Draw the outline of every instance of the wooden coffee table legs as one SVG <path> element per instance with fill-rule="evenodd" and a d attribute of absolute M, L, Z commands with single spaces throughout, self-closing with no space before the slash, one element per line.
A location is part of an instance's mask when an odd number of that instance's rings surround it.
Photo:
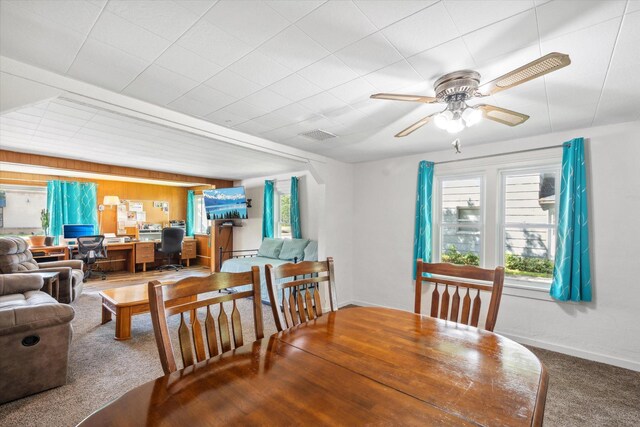
<path fill-rule="evenodd" d="M 102 325 L 112 320 L 112 315 L 115 316 L 116 323 L 115 328 L 115 340 L 127 340 L 131 338 L 131 322 L 132 316 L 149 312 L 149 305 L 147 301 L 141 301 L 131 305 L 123 305 L 115 304 L 111 301 L 103 296 L 102 299 Z M 174 299 L 165 303 L 169 307 L 195 301 L 197 300 L 197 295 Z"/>
<path fill-rule="evenodd" d="M 102 325 L 112 320 L 112 315 L 115 315 L 116 320 L 115 331 L 115 340 L 127 340 L 131 338 L 131 321 L 132 313 L 131 306 L 126 306 L 122 307 L 113 305 L 103 297 L 102 302 Z"/>

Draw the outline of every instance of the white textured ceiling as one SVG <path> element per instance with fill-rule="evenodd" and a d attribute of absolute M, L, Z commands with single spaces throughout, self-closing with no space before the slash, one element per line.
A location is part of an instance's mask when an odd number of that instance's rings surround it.
<path fill-rule="evenodd" d="M 460 134 L 464 146 L 570 129 L 640 119 L 640 48 L 640 0 L 581 1 L 577 0 L 464 1 L 460 0 L 426 1 L 238 1 L 222 0 L 146 1 L 126 0 L 58 1 L 0 0 L 0 51 L 2 55 L 257 136 L 345 161 L 362 161 L 444 148 L 453 137 L 429 124 L 403 140 L 392 138 L 399 130 L 443 107 L 368 99 L 372 92 L 432 93 L 432 84 L 439 75 L 463 68 L 479 70 L 485 82 L 554 50 L 569 54 L 573 63 L 564 69 L 482 101 L 531 115 L 530 120 L 515 129 L 487 121 Z M 340 136 L 320 143 L 297 134 L 319 128 Z"/>
<path fill-rule="evenodd" d="M 239 179 L 270 175 L 287 171 L 299 170 L 305 166 L 303 162 L 237 146 L 205 137 L 182 131 L 62 98 L 58 98 L 4 114 L 0 118 L 0 144 L 3 149 L 47 155 L 87 161 L 206 177 L 226 179 Z M 6 166 L 0 165 L 0 169 L 5 170 Z"/>

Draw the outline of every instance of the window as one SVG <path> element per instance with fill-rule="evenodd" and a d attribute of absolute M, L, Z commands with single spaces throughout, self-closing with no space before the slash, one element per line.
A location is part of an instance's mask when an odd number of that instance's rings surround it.
<path fill-rule="evenodd" d="M 286 194 L 278 193 L 278 220 L 276 229 L 279 237 L 281 238 L 290 239 L 292 238 L 291 232 L 290 215 L 290 194 Z"/>
<path fill-rule="evenodd" d="M 501 175 L 502 216 L 499 238 L 501 254 L 498 259 L 505 267 L 506 275 L 511 278 L 533 282 L 549 282 L 552 276 L 555 251 L 556 229 L 556 191 L 559 173 L 558 168 L 536 168 L 522 171 L 503 171 Z"/>
<path fill-rule="evenodd" d="M 516 154 L 442 165 L 436 169 L 433 197 L 433 261 L 438 262 L 447 262 L 493 268 L 498 265 L 506 267 L 505 286 L 517 295 L 546 299 L 552 276 L 555 255 L 557 222 L 556 197 L 560 190 L 561 149 L 535 154 Z"/>
<path fill-rule="evenodd" d="M 482 216 L 482 177 L 444 177 L 440 179 L 439 194 L 440 213 L 438 218 L 439 224 L 440 260 L 444 262 L 450 262 L 455 264 L 480 265 L 483 229 Z"/>
<path fill-rule="evenodd" d="M 41 222 L 41 211 L 47 208 L 47 196 L 46 187 L 42 186 L 32 186 L 2 185 L 0 188 L 1 198 L 4 202 L 0 204 L 0 234 L 5 235 L 19 235 L 24 236 L 32 234 L 40 234 L 43 232 Z"/>
<path fill-rule="evenodd" d="M 206 234 L 208 226 L 209 221 L 207 220 L 205 208 L 204 203 L 204 195 L 194 195 L 194 214 L 195 218 L 194 229 L 194 233 L 199 234 Z"/>

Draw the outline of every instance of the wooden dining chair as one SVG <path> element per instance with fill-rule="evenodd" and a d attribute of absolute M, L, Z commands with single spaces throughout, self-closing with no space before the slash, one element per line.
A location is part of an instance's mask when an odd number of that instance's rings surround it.
<path fill-rule="evenodd" d="M 478 326 L 482 301 L 480 295 L 491 294 L 484 329 L 493 332 L 497 318 L 502 293 L 504 278 L 504 267 L 497 267 L 493 270 L 464 265 L 456 265 L 448 263 L 425 263 L 419 258 L 417 264 L 414 313 L 421 314 L 422 287 L 424 282 L 433 283 L 433 290 L 431 296 L 430 316 L 476 327 Z M 452 280 L 450 277 L 466 279 L 471 281 Z"/>
<path fill-rule="evenodd" d="M 171 316 L 180 314 L 180 324 L 178 330 L 179 344 L 184 368 L 228 350 L 239 347 L 244 343 L 241 317 L 235 301 L 245 298 L 252 297 L 254 324 L 256 339 L 264 338 L 261 302 L 259 270 L 255 265 L 251 271 L 239 273 L 215 273 L 205 277 L 189 277 L 173 283 L 164 284 L 157 281 L 148 282 L 148 290 L 150 311 L 160 358 L 163 369 L 166 374 L 176 371 L 177 367 L 169 332 L 167 319 Z M 165 306 L 166 301 L 193 296 L 192 301 L 170 307 Z M 222 291 L 251 284 L 251 289 L 232 293 L 211 293 L 215 291 Z M 201 308 L 205 308 L 204 333 L 196 311 Z M 230 315 L 230 321 L 222 303 L 232 301 L 233 305 Z M 211 306 L 219 305 L 219 314 L 216 322 L 211 312 Z M 188 325 L 185 312 L 190 312 Z M 231 334 L 228 328 L 231 322 Z M 220 343 L 218 348 L 218 338 Z"/>
<path fill-rule="evenodd" d="M 336 311 L 337 307 L 334 272 L 333 258 L 328 257 L 326 261 L 305 261 L 298 263 L 287 263 L 274 268 L 271 264 L 266 265 L 266 279 L 270 302 L 277 329 L 281 331 L 321 316 L 323 312 L 321 298 L 321 283 L 328 282 L 329 302 L 331 311 Z M 280 293 L 282 300 L 280 304 L 275 296 Z M 282 309 L 282 319 L 278 310 Z"/>

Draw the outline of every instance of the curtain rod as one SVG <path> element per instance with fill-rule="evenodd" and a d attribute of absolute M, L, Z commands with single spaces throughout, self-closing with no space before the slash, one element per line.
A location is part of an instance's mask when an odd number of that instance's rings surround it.
<path fill-rule="evenodd" d="M 453 163 L 463 161 L 482 159 L 503 156 L 508 155 L 539 151 L 558 148 L 561 148 L 565 146 L 569 147 L 572 145 L 569 143 L 563 143 L 565 144 L 544 147 L 528 149 L 510 152 L 497 154 L 477 156 L 475 157 L 466 158 L 450 160 L 438 162 L 434 162 L 434 164 L 442 164 Z"/>

